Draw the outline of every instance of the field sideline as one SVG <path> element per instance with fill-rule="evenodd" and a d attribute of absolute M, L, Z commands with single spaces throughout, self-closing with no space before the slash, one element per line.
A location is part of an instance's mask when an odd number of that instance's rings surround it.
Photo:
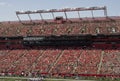
<path fill-rule="evenodd" d="M 50 78 L 46 78 L 41 81 L 120 81 L 120 78 L 119 78 L 112 80 L 108 78 L 104 79 L 100 79 L 100 78 L 97 80 L 82 80 L 68 79 L 58 79 Z M 0 81 L 28 81 L 29 78 L 25 77 L 0 77 Z"/>

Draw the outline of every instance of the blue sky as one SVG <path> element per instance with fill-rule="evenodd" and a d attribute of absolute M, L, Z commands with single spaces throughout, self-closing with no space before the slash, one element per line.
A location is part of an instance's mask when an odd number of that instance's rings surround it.
<path fill-rule="evenodd" d="M 25 11 L 29 10 L 33 11 L 34 10 L 49 9 L 59 9 L 67 7 L 73 8 L 78 7 L 85 7 L 100 6 L 107 6 L 108 11 L 108 15 L 111 16 L 120 16 L 120 0 L 0 0 L 0 21 L 12 21 L 17 20 L 17 18 L 15 12 L 16 11 L 21 11 L 21 10 Z M 100 16 L 101 14 L 101 12 L 95 12 L 98 13 Z M 23 18 L 24 20 L 24 18 L 27 19 L 25 15 Z M 89 15 L 89 14 L 90 13 L 86 14 Z M 45 16 L 47 16 L 46 14 Z"/>

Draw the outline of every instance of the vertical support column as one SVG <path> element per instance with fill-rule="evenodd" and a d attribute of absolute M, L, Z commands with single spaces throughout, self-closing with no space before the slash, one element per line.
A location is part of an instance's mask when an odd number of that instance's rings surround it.
<path fill-rule="evenodd" d="M 92 18 L 94 18 L 93 10 L 91 10 Z"/>
<path fill-rule="evenodd" d="M 67 21 L 68 17 L 67 19 L 67 13 L 65 11 L 64 13 Z"/>
<path fill-rule="evenodd" d="M 52 12 L 53 20 L 54 18 L 54 13 Z"/>
<path fill-rule="evenodd" d="M 21 21 L 21 20 L 19 16 L 18 15 L 17 13 L 16 15 L 18 19 L 20 23 Z"/>
<path fill-rule="evenodd" d="M 41 13 L 39 13 L 42 20 L 43 21 L 44 20 Z"/>
<path fill-rule="evenodd" d="M 79 19 L 81 19 L 80 16 L 80 12 L 78 10 L 78 15 Z"/>
<path fill-rule="evenodd" d="M 108 17 L 107 16 L 107 8 L 105 6 L 104 12 L 104 16 Z"/>
<path fill-rule="evenodd" d="M 31 23 L 32 21 L 30 14 L 28 14 L 28 16 L 30 20 Z"/>

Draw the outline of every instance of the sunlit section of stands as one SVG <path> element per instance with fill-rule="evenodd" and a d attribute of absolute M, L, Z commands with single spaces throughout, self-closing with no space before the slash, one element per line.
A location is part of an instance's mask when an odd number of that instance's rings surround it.
<path fill-rule="evenodd" d="M 86 49 L 87 50 L 77 47 L 66 49 L 63 48 L 59 49 L 52 48 L 48 49 L 43 49 L 37 50 L 39 49 L 27 50 L 1 50 L 0 53 L 0 72 L 6 72 L 15 74 L 19 75 L 23 72 L 27 73 L 30 72 L 35 72 L 37 71 L 41 73 L 61 73 L 78 74 L 114 74 L 112 75 L 118 74 L 120 73 L 119 69 L 120 65 L 119 56 L 119 50 L 99 50 L 101 49 L 96 50 Z M 101 54 L 103 54 L 103 56 L 102 61 L 101 58 Z M 98 73 L 98 69 L 99 67 L 99 71 Z M 101 63 L 99 62 L 101 61 Z"/>
<path fill-rule="evenodd" d="M 120 68 L 120 59 L 119 61 L 120 55 L 120 51 L 118 50 L 105 50 L 103 59 L 101 69 L 100 73 L 101 72 L 103 74 L 120 74 L 120 70 L 119 72 Z"/>
<path fill-rule="evenodd" d="M 17 22 L 4 22 L 1 24 L 0 25 L 0 36 L 29 36 L 34 35 L 32 36 L 45 35 L 65 35 L 80 34 L 104 34 L 119 33 L 120 29 L 119 30 L 120 26 L 119 28 L 120 25 L 119 20 L 117 20 L 113 19 L 113 21 L 111 20 L 103 22 L 101 19 L 101 21 L 87 22 L 89 21 L 83 22 L 85 21 L 78 23 L 67 23 L 67 22 L 64 24 L 60 23 L 62 24 L 47 24 L 31 25 L 25 25 L 21 23 Z"/>

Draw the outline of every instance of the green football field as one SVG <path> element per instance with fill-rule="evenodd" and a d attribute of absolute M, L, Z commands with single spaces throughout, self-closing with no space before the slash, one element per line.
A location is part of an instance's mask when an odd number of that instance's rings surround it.
<path fill-rule="evenodd" d="M 88 80 L 88 79 L 77 80 L 73 79 L 64 79 L 50 78 L 46 78 L 41 81 L 120 81 L 120 78 L 114 79 L 113 80 L 110 78 L 101 78 L 93 79 L 93 78 Z M 28 81 L 28 78 L 22 77 L 0 77 L 0 81 Z"/>

